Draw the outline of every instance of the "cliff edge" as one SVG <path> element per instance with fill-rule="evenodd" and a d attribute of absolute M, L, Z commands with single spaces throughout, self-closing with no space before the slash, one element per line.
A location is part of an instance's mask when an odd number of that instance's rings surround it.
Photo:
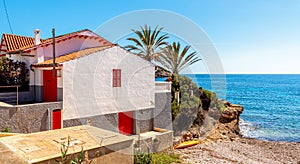
<path fill-rule="evenodd" d="M 196 120 L 189 130 L 184 134 L 182 136 L 179 142 L 187 141 L 192 140 L 199 139 L 204 142 L 213 142 L 232 141 L 238 138 L 242 137 L 239 126 L 240 115 L 244 110 L 243 106 L 239 105 L 232 104 L 227 101 L 223 100 L 217 100 L 213 101 L 208 110 L 202 109 L 199 112 Z"/>
<path fill-rule="evenodd" d="M 206 134 L 206 139 L 213 141 L 231 141 L 242 136 L 239 126 L 240 115 L 243 111 L 244 110 L 243 106 L 239 105 L 232 104 L 224 100 L 220 102 L 223 103 L 225 107 L 226 108 L 222 109 L 221 114 L 219 119 L 214 126 L 211 131 Z"/>

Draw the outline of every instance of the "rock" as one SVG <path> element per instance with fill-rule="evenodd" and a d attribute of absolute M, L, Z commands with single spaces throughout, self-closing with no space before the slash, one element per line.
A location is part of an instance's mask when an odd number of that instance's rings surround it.
<path fill-rule="evenodd" d="M 221 140 L 230 141 L 234 140 L 242 135 L 239 128 L 239 123 L 240 115 L 243 111 L 243 106 L 232 104 L 226 101 L 222 101 L 226 107 L 222 112 L 218 122 L 216 123 L 214 127 L 211 131 L 206 137 L 212 140 L 215 141 Z"/>

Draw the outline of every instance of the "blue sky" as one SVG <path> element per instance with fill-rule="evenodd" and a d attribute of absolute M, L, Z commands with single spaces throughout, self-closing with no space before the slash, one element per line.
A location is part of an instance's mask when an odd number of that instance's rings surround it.
<path fill-rule="evenodd" d="M 33 36 L 33 29 L 40 29 L 43 38 L 50 37 L 52 28 L 55 27 L 58 35 L 71 32 L 86 28 L 94 30 L 100 25 L 121 14 L 138 10 L 149 9 L 154 9 L 170 11 L 186 17 L 201 27 L 216 47 L 224 68 L 225 73 L 300 73 L 300 20 L 300 0 L 250 0 L 206 0 L 208 1 L 188 0 L 183 1 L 175 0 L 161 0 L 143 1 L 133 0 L 129 1 L 121 0 L 110 1 L 68 0 L 61 1 L 57 0 L 47 1 L 42 1 L 34 0 L 30 1 L 16 0 L 6 0 L 6 4 L 12 28 L 14 34 Z M 11 33 L 7 21 L 2 0 L 0 7 L 0 19 L 1 23 L 0 30 L 1 33 Z M 191 71 L 195 73 L 202 72 L 210 72 L 206 69 L 205 62 L 205 58 L 204 61 L 192 67 Z M 135 20 L 128 20 L 129 23 Z"/>

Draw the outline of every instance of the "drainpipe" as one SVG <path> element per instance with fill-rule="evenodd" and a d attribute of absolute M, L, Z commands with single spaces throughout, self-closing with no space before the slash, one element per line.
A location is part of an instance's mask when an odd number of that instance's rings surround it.
<path fill-rule="evenodd" d="M 52 114 L 52 110 L 49 108 L 47 108 L 48 112 L 48 117 L 49 123 L 48 130 L 52 130 L 52 123 L 53 125 L 52 120 L 52 116 L 53 118 Z"/>

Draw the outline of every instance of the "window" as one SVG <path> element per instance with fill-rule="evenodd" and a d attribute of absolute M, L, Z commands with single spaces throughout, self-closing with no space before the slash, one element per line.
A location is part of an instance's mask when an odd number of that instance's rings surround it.
<path fill-rule="evenodd" d="M 113 79 L 112 84 L 113 82 L 112 86 L 115 87 L 121 87 L 121 69 L 113 69 Z"/>

